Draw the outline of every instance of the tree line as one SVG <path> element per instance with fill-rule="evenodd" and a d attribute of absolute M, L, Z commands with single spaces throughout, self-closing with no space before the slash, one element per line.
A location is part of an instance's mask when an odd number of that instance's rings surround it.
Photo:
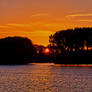
<path fill-rule="evenodd" d="M 76 56 L 83 56 L 82 61 L 83 61 L 83 57 L 85 60 L 85 57 L 90 56 L 92 56 L 92 28 L 76 28 L 74 29 L 70 29 L 58 31 L 54 34 L 49 37 L 49 41 L 50 43 L 48 47 L 50 50 L 49 54 L 47 55 L 42 51 L 44 47 L 45 46 L 37 46 L 33 45 L 32 41 L 29 39 L 25 37 L 17 37 L 19 36 L 12 37 L 8 37 L 0 39 L 0 64 L 24 64 L 34 62 L 52 62 L 52 61 L 56 63 L 66 63 L 64 64 L 77 63 L 75 64 L 79 63 Z M 76 60 L 77 62 L 73 61 Z M 74 59 L 72 58 L 73 56 L 74 58 Z M 83 63 L 85 63 L 84 62 L 80 62 Z"/>
<path fill-rule="evenodd" d="M 52 49 L 52 53 L 55 54 L 60 54 L 66 56 L 70 56 L 68 55 L 72 56 L 75 55 L 73 56 L 84 55 L 85 53 L 87 54 L 92 45 L 92 28 L 74 28 L 76 29 L 72 29 L 62 30 L 57 32 L 53 35 L 52 35 L 49 37 L 50 47 Z"/>

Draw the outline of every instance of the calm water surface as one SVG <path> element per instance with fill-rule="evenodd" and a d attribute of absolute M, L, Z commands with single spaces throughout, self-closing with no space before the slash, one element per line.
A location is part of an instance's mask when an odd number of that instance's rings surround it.
<path fill-rule="evenodd" d="M 31 64 L 27 65 L 23 65 L 9 66 L 0 66 L 0 92 L 92 92 L 92 67 L 61 67 L 60 65 L 50 64 Z"/>

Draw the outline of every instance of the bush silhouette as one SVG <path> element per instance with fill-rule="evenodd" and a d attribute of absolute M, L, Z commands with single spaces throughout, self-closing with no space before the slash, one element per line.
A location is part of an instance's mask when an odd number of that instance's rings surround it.
<path fill-rule="evenodd" d="M 35 52 L 34 47 L 31 41 L 32 40 L 27 39 L 29 38 L 19 37 L 5 37 L 7 38 L 0 39 L 0 64 L 21 64 L 26 63 L 33 58 L 33 56 Z"/>

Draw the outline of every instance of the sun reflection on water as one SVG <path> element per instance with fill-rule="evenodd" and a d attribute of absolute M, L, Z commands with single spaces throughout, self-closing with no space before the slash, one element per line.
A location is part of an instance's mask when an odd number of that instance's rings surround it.
<path fill-rule="evenodd" d="M 43 63 L 43 64 L 38 63 L 38 64 L 33 63 L 28 65 L 14 66 L 0 66 L 0 92 L 92 92 L 92 68 L 90 67 L 61 67 L 60 65 L 56 65 L 52 63 L 51 64 L 47 63 Z"/>

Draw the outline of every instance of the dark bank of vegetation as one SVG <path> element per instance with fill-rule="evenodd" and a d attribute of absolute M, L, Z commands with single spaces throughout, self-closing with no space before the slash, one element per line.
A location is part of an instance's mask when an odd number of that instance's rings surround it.
<path fill-rule="evenodd" d="M 7 38 L 0 39 L 0 64 L 25 64 L 29 62 L 33 59 L 35 53 L 35 49 L 31 41 L 32 40 L 27 39 L 29 38 L 17 37 L 5 37 Z"/>
<path fill-rule="evenodd" d="M 53 35 L 50 36 L 49 39 L 50 44 L 46 47 L 37 45 L 33 45 L 31 40 L 27 39 L 29 38 L 19 37 L 8 37 L 1 39 L 0 40 L 0 64 L 25 64 L 33 62 L 42 62 L 40 63 L 48 62 L 52 62 L 62 64 L 92 64 L 91 61 L 92 61 L 91 56 L 92 58 L 92 28 L 76 28 L 74 29 L 62 30 L 57 32 Z M 47 51 L 46 50 L 45 52 L 46 48 L 48 48 Z M 83 61 L 87 60 L 86 61 L 86 62 Z M 48 50 L 49 48 L 49 52 Z"/>
<path fill-rule="evenodd" d="M 57 32 L 53 35 L 50 36 L 50 48 L 52 52 L 53 53 L 51 53 L 54 58 L 55 63 L 71 64 L 81 64 L 88 63 L 92 63 L 91 60 L 92 62 L 91 56 L 92 58 L 92 28 L 77 28 L 73 29 L 63 30 Z M 83 61 L 87 60 L 86 61 L 86 62 Z"/>

